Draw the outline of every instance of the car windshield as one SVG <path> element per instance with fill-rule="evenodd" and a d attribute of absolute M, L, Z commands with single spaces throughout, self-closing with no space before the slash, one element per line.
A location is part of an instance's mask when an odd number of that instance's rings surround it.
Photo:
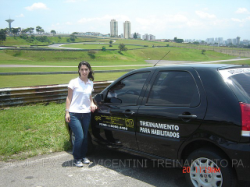
<path fill-rule="evenodd" d="M 233 69 L 221 70 L 220 72 L 225 81 L 225 83 L 226 81 L 237 97 L 240 102 L 249 103 L 250 103 L 250 68 L 235 68 L 237 69 Z"/>

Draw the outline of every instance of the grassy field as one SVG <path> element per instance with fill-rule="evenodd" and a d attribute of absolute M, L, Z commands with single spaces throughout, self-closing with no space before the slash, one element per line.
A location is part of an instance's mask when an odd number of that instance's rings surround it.
<path fill-rule="evenodd" d="M 32 65 L 67 66 L 73 66 L 71 67 L 49 67 L 45 68 L 29 67 L 12 68 L 4 67 L 0 68 L 0 72 L 53 72 L 76 71 L 78 63 L 83 60 L 90 62 L 94 70 L 130 69 L 136 69 L 148 66 L 151 65 L 145 62 L 145 60 L 159 60 L 169 51 L 171 52 L 162 60 L 179 61 L 194 61 L 192 62 L 208 61 L 232 59 L 236 57 L 212 51 L 207 51 L 202 55 L 201 50 L 175 47 L 162 47 L 158 48 L 146 47 L 148 48 L 124 51 L 120 54 L 119 51 L 98 51 L 94 54 L 90 54 L 86 51 L 39 51 L 17 50 L 4 50 L 0 51 L 0 64 Z M 33 86 L 37 85 L 60 84 L 64 84 L 68 83 L 70 79 L 74 78 L 77 75 L 62 75 L 22 75 L 0 76 L 0 88 L 7 87 Z M 125 73 L 123 72 L 119 73 L 112 73 L 104 74 L 102 73 L 96 74 L 96 81 L 107 80 L 113 80 Z M 236 61 L 233 63 L 246 64 L 250 61 L 242 61 L 238 62 Z M 129 40 L 134 44 L 139 44 L 139 42 L 135 40 Z M 149 43 L 151 42 L 140 41 L 140 44 Z M 112 67 L 94 67 L 96 66 L 114 66 Z M 127 65 L 127 67 L 121 66 L 119 65 Z M 135 65 L 141 65 L 139 66 L 133 66 Z"/>
<path fill-rule="evenodd" d="M 48 105 L 35 105 L 27 106 L 13 107 L 0 111 L 0 129 L 1 127 L 0 135 L 1 139 L 0 144 L 0 160 L 5 161 L 9 161 L 12 159 L 24 159 L 35 155 L 58 151 L 69 150 L 70 148 L 69 137 L 66 130 L 64 122 L 64 112 L 65 104 L 58 104 L 52 103 Z"/>
<path fill-rule="evenodd" d="M 37 40 L 35 40 L 32 42 L 27 42 L 26 40 L 19 37 L 18 36 L 14 38 L 15 37 L 7 37 L 5 42 L 4 40 L 3 43 L 0 45 L 9 46 L 22 46 L 39 45 L 46 45 L 54 43 L 70 43 L 66 40 L 70 38 L 71 37 L 63 37 L 59 38 L 59 35 L 56 36 L 48 36 L 50 43 L 48 42 L 41 42 Z M 107 39 L 95 38 L 77 37 L 75 41 L 76 42 L 92 42 L 96 41 L 103 42 L 109 42 L 109 40 Z"/>
<path fill-rule="evenodd" d="M 114 49 L 118 50 L 119 48 L 119 44 L 112 44 L 112 47 L 108 46 L 110 45 L 100 44 L 84 44 L 80 43 L 82 44 L 67 44 L 60 46 L 63 47 L 72 48 L 87 49 L 102 49 L 102 47 L 105 47 L 107 49 Z M 129 49 L 133 49 L 144 48 L 144 46 L 140 45 L 128 45 L 130 44 L 126 45 L 126 48 Z"/>
<path fill-rule="evenodd" d="M 71 79 L 78 77 L 78 74 L 69 74 L 63 75 L 65 74 L 61 74 L 57 75 L 18 75 L 4 76 L 0 76 L 0 86 L 1 88 L 12 87 L 22 87 L 31 86 L 42 85 L 61 84 L 68 84 Z M 124 72 L 115 72 L 113 73 L 96 73 L 94 76 L 96 81 L 114 80 L 121 76 L 122 75 L 126 73 Z"/>

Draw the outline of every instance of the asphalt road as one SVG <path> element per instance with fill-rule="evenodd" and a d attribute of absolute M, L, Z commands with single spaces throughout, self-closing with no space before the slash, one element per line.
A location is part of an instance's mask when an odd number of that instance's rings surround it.
<path fill-rule="evenodd" d="M 43 187 L 50 186 L 48 187 L 59 186 L 61 187 L 66 186 L 87 186 L 127 186 L 144 186 L 142 187 L 157 186 L 186 187 L 184 175 L 183 176 L 181 168 L 174 168 L 155 161 L 121 152 L 114 151 L 108 149 L 98 148 L 95 153 L 89 156 L 91 163 L 81 168 L 74 167 L 71 153 L 63 152 L 54 153 L 47 155 L 38 156 L 22 161 L 18 161 L 5 163 L 5 162 L 0 163 L 0 186 L 3 187 L 9 186 L 14 187 L 26 186 L 24 187 Z"/>
<path fill-rule="evenodd" d="M 32 158 L 21 161 L 7 162 L 0 162 L 0 187 L 60 187 L 77 187 L 81 186 L 88 187 L 98 187 L 102 186 L 115 187 L 119 186 L 132 187 L 136 186 L 139 187 L 149 187 L 153 186 L 162 187 L 162 186 L 169 187 L 187 187 L 184 175 L 182 172 L 182 168 L 170 166 L 168 163 L 164 164 L 155 160 L 151 160 L 137 156 L 104 148 L 97 148 L 95 152 L 87 158 L 91 159 L 91 163 L 86 165 L 82 168 L 78 168 L 73 165 L 72 154 L 68 152 L 60 152 L 37 156 Z M 250 187 L 250 182 L 240 182 L 237 187 Z"/>

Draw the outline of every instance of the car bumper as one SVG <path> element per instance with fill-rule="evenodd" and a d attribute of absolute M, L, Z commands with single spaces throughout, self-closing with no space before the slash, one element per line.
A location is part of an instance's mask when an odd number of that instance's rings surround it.
<path fill-rule="evenodd" d="M 228 144 L 225 148 L 224 150 L 230 158 L 231 163 L 227 163 L 230 164 L 231 164 L 235 170 L 238 178 L 240 180 L 246 181 L 250 181 L 250 144 L 248 143 L 237 143 L 233 144 Z"/>

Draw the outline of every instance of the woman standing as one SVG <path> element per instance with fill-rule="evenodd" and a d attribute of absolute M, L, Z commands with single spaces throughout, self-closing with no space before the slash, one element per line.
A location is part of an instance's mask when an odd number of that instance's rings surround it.
<path fill-rule="evenodd" d="M 73 147 L 74 165 L 78 167 L 82 167 L 84 162 L 84 164 L 89 164 L 90 162 L 86 157 L 87 149 L 88 141 L 87 143 L 88 137 L 87 138 L 88 133 L 89 125 L 91 118 L 91 112 L 93 112 L 98 108 L 93 102 L 92 96 L 93 86 L 93 82 L 94 78 L 93 76 L 93 72 L 89 63 L 84 61 L 79 63 L 78 68 L 79 77 L 71 80 L 68 86 L 68 95 L 66 99 L 66 109 L 65 120 L 69 125 L 75 136 L 75 141 Z"/>

